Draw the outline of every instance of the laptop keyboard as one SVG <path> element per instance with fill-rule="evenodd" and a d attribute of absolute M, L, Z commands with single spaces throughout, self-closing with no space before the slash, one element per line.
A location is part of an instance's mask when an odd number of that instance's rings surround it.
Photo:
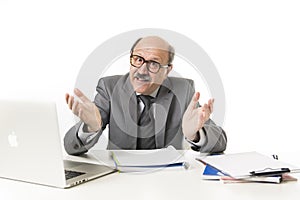
<path fill-rule="evenodd" d="M 66 180 L 79 176 L 85 174 L 84 172 L 73 171 L 69 170 L 65 170 L 65 174 Z"/>

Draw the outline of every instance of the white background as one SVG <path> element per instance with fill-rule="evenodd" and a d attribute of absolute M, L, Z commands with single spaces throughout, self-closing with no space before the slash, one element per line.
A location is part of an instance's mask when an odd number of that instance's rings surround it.
<path fill-rule="evenodd" d="M 74 118 L 64 103 L 64 96 L 66 92 L 72 92 L 77 76 L 82 64 L 91 52 L 103 42 L 118 34 L 140 28 L 159 28 L 168 29 L 183 34 L 196 42 L 203 48 L 213 61 L 218 70 L 223 82 L 226 98 L 226 117 L 223 126 L 228 136 L 228 151 L 233 152 L 256 150 L 273 153 L 287 151 L 299 151 L 298 130 L 300 107 L 299 87 L 300 83 L 298 69 L 300 65 L 299 55 L 300 51 L 300 5 L 296 1 L 264 1 L 260 0 L 254 1 L 198 1 L 165 1 L 159 0 L 143 1 L 139 0 L 133 1 L 63 1 L 59 0 L 45 1 L 24 1 L 0 0 L 0 98 L 14 98 L 49 99 L 58 102 L 60 129 L 64 134 L 74 122 Z M 202 97 L 200 104 L 209 98 L 207 94 Z"/>

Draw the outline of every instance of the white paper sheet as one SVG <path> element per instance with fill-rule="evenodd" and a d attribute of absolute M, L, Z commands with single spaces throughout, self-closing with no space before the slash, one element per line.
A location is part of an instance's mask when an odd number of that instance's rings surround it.
<path fill-rule="evenodd" d="M 231 176 L 235 178 L 240 178 L 246 176 L 251 176 L 250 171 L 258 171 L 263 170 L 267 171 L 270 169 L 288 168 L 291 170 L 300 169 L 297 167 L 274 159 L 268 156 L 255 152 L 246 152 L 244 153 L 228 154 L 218 155 L 199 157 L 197 159 L 212 166 L 216 168 L 222 172 Z"/>

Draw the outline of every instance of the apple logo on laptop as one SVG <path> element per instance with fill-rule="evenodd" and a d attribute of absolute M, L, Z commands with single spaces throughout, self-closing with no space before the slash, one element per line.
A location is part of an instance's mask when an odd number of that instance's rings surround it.
<path fill-rule="evenodd" d="M 8 136 L 8 141 L 11 147 L 18 147 L 17 135 L 16 135 L 14 131 L 12 131 Z"/>

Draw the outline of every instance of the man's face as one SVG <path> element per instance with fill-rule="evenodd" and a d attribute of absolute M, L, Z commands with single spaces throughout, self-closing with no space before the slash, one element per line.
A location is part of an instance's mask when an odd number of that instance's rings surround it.
<path fill-rule="evenodd" d="M 130 80 L 133 87 L 136 92 L 146 95 L 148 95 L 154 92 L 162 83 L 167 77 L 168 73 L 171 71 L 172 67 L 173 66 L 171 66 L 167 68 L 160 68 L 158 72 L 157 73 L 153 73 L 148 71 L 146 62 L 139 68 L 137 68 L 133 66 L 130 66 Z M 154 43 L 154 47 L 149 48 L 141 42 L 141 44 L 138 44 L 134 50 L 132 54 L 132 55 L 136 55 L 141 57 L 145 59 L 147 61 L 152 60 L 150 61 L 155 61 L 159 63 L 163 66 L 167 65 L 169 60 L 169 52 L 165 50 L 167 49 L 165 48 L 160 48 L 160 47 L 156 45 L 158 47 L 154 48 L 155 44 Z"/>

